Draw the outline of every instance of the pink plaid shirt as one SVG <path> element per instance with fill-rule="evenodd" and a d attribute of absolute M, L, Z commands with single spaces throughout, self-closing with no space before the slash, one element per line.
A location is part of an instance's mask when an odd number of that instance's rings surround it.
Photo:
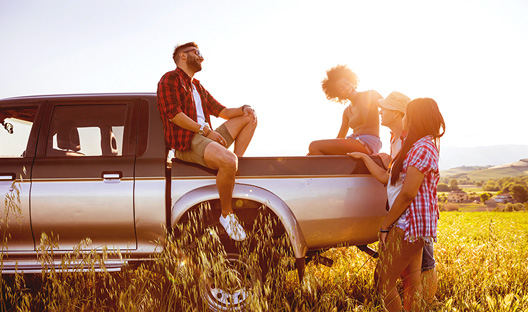
<path fill-rule="evenodd" d="M 408 241 L 413 241 L 418 238 L 431 238 L 436 241 L 437 224 L 439 216 L 438 210 L 437 187 L 439 176 L 438 160 L 439 156 L 438 151 L 433 141 L 431 136 L 426 136 L 415 142 L 407 154 L 403 164 L 402 179 L 405 179 L 407 168 L 411 166 L 416 168 L 425 175 L 416 197 L 407 210 L 406 222 L 407 226 L 404 239 Z"/>

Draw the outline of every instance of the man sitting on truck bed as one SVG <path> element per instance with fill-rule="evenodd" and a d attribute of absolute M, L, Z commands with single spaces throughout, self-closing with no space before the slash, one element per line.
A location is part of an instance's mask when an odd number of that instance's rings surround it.
<path fill-rule="evenodd" d="M 158 84 L 157 95 L 158 108 L 163 121 L 166 146 L 173 151 L 176 158 L 188 162 L 196 163 L 211 169 L 217 170 L 216 182 L 220 198 L 221 210 L 220 222 L 232 239 L 240 241 L 245 239 L 246 234 L 234 214 L 231 203 L 239 157 L 243 156 L 252 138 L 257 125 L 257 118 L 254 110 L 248 104 L 237 108 L 227 108 L 214 99 L 193 75 L 202 69 L 201 64 L 204 59 L 196 43 L 190 42 L 174 48 L 173 57 L 177 68 L 163 75 Z M 210 115 L 228 120 L 213 131 L 210 125 Z M 228 147 L 234 142 L 234 152 L 229 151 Z"/>

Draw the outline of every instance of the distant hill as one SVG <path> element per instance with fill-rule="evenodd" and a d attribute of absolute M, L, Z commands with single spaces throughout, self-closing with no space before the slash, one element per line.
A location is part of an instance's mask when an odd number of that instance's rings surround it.
<path fill-rule="evenodd" d="M 504 177 L 513 177 L 523 175 L 528 175 L 528 158 L 526 159 L 522 159 L 516 162 L 496 166 L 492 166 L 478 167 L 479 166 L 467 167 L 467 166 L 455 168 L 441 172 L 441 176 L 446 177 L 456 178 L 458 179 L 467 177 L 468 178 L 475 181 L 482 180 L 496 179 Z"/>
<path fill-rule="evenodd" d="M 528 158 L 528 145 L 502 145 L 475 147 L 453 147 L 441 145 L 440 154 L 440 160 L 439 165 L 441 170 L 446 170 L 454 168 L 460 169 L 460 167 L 469 169 L 473 167 L 488 167 L 517 162 L 518 160 Z"/>
<path fill-rule="evenodd" d="M 469 172 L 486 169 L 491 167 L 493 166 L 461 166 L 463 167 L 458 167 L 447 170 L 441 171 L 441 175 L 444 176 L 457 176 L 461 175 L 466 174 Z"/>

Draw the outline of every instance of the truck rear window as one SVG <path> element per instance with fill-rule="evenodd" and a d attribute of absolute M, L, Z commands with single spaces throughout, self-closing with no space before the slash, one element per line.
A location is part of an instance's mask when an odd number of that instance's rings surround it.
<path fill-rule="evenodd" d="M 49 131 L 46 156 L 56 157 L 83 156 L 119 156 L 123 155 L 123 147 L 127 104 L 109 104 L 107 105 L 62 105 L 54 107 Z"/>

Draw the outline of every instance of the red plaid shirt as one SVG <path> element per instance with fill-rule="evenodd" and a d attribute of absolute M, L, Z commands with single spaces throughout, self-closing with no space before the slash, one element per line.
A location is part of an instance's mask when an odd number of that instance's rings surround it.
<path fill-rule="evenodd" d="M 168 72 L 162 77 L 158 84 L 157 95 L 157 100 L 158 108 L 160 112 L 164 127 L 165 141 L 167 147 L 171 149 L 182 150 L 189 150 L 191 146 L 191 142 L 195 134 L 195 132 L 181 128 L 169 120 L 175 117 L 178 113 L 182 112 L 195 121 L 197 121 L 197 114 L 196 107 L 193 95 L 192 85 L 193 83 L 201 97 L 203 110 L 207 123 L 211 126 L 210 115 L 218 117 L 220 113 L 225 107 L 213 98 L 203 87 L 197 79 L 191 79 L 181 68 L 176 68 L 176 70 Z"/>
<path fill-rule="evenodd" d="M 405 239 L 411 241 L 421 237 L 424 238 L 430 237 L 436 240 L 437 223 L 439 216 L 437 204 L 437 186 L 440 176 L 439 177 L 438 158 L 439 158 L 438 151 L 430 136 L 426 136 L 415 142 L 410 150 L 407 154 L 403 164 L 402 179 L 405 179 L 407 168 L 410 166 L 414 167 L 424 174 L 424 179 L 414 200 L 409 206 L 406 220 L 407 226 L 405 233 Z"/>

